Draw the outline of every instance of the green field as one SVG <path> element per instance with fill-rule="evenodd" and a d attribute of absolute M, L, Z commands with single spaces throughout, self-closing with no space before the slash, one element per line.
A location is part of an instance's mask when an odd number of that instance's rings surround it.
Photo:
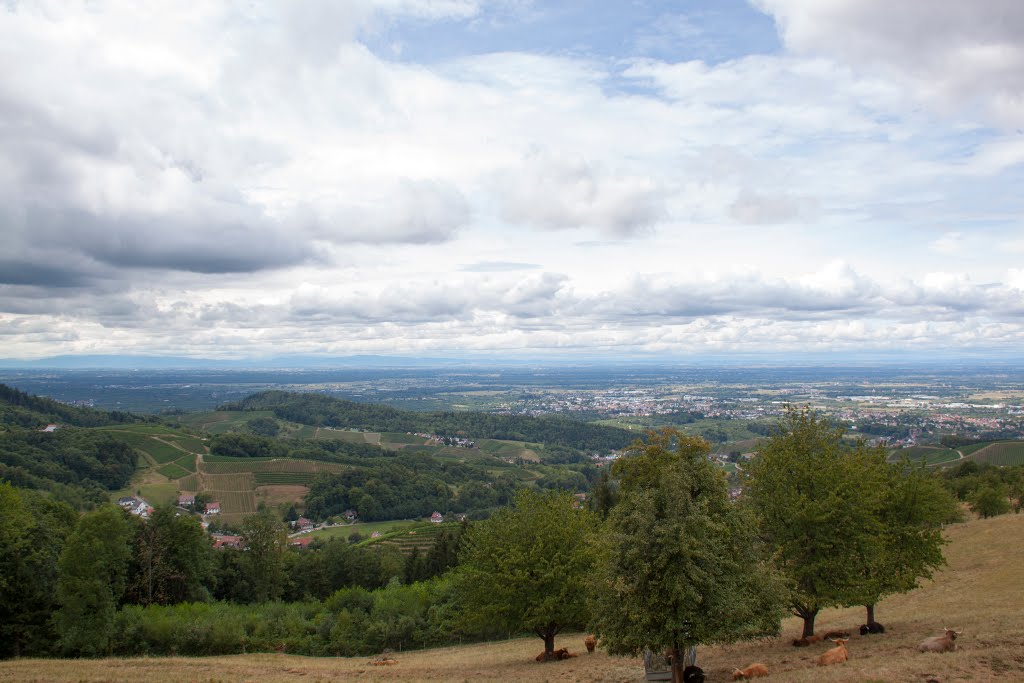
<path fill-rule="evenodd" d="M 304 473 L 313 475 L 325 472 L 338 472 L 346 469 L 346 465 L 319 461 L 292 459 L 222 458 L 210 463 L 210 458 L 204 458 L 204 471 L 210 474 L 255 473 Z"/>
<path fill-rule="evenodd" d="M 189 475 L 189 471 L 172 462 L 162 466 L 157 471 L 170 479 L 179 479 Z"/>
<path fill-rule="evenodd" d="M 341 538 L 347 538 L 354 533 L 358 533 L 364 538 L 368 538 L 375 530 L 384 535 L 423 525 L 423 523 L 418 521 L 383 521 L 381 522 L 360 522 L 313 531 L 308 534 L 318 539 Z"/>
<path fill-rule="evenodd" d="M 418 549 L 421 555 L 429 551 L 443 530 L 457 527 L 458 523 L 448 523 L 436 524 L 428 522 L 414 524 L 405 529 L 382 534 L 380 538 L 363 541 L 362 544 L 378 544 L 395 546 L 404 554 L 410 554 L 414 549 Z"/>
<path fill-rule="evenodd" d="M 914 463 L 920 463 L 923 458 L 927 466 L 939 465 L 952 462 L 958 460 L 960 457 L 956 450 L 941 447 L 923 446 L 912 446 L 892 451 L 888 457 L 889 462 L 898 462 L 905 457 Z"/>
<path fill-rule="evenodd" d="M 542 459 L 543 445 L 516 441 L 489 439 L 481 439 L 476 442 L 479 449 L 485 453 L 501 459 L 522 459 L 532 461 L 538 461 Z"/>
<path fill-rule="evenodd" d="M 979 463 L 985 463 L 1000 466 L 1011 466 L 1024 465 L 1024 441 L 1007 441 L 991 443 L 973 453 L 971 459 Z"/>
<path fill-rule="evenodd" d="M 213 434 L 219 434 L 234 431 L 243 431 L 247 422 L 258 417 L 274 417 L 273 411 L 215 411 L 213 412 L 199 413 L 183 415 L 178 419 L 181 424 Z"/>
<path fill-rule="evenodd" d="M 174 461 L 183 456 L 185 451 L 157 439 L 164 437 L 153 434 L 147 434 L 135 432 L 124 432 L 119 429 L 102 429 L 119 440 L 124 442 L 146 455 L 154 464 L 163 465 Z M 163 432 L 166 434 L 166 427 Z"/>

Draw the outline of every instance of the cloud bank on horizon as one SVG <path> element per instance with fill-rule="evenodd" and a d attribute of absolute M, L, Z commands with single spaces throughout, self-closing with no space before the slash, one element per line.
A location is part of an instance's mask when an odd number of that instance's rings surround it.
<path fill-rule="evenodd" d="M 593 353 L 678 355 L 805 352 L 1020 353 L 1024 339 L 1024 5 L 1014 0 L 965 3 L 958 0 L 733 0 L 602 2 L 503 0 L 395 0 L 135 3 L 16 0 L 0 8 L 0 64 L 0 118 L 0 356 L 28 359 L 61 354 L 134 353 L 231 358 L 281 354 Z"/>

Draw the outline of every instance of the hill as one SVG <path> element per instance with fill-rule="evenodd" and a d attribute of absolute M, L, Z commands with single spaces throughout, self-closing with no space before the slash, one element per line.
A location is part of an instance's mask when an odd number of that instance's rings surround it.
<path fill-rule="evenodd" d="M 1024 595 L 1017 589 L 1024 581 L 1024 545 L 1016 542 L 1024 533 L 1024 515 L 1008 515 L 956 525 L 947 529 L 949 566 L 917 591 L 885 600 L 879 607 L 878 617 L 888 628 L 886 635 L 862 637 L 854 634 L 849 643 L 851 661 L 823 670 L 812 662 L 825 646 L 795 649 L 788 642 L 799 633 L 796 619 L 786 620 L 781 637 L 728 646 L 700 647 L 698 657 L 710 681 L 728 681 L 733 667 L 763 661 L 772 672 L 769 680 L 784 683 L 838 682 L 972 681 L 981 683 L 1024 680 L 1024 626 L 1018 618 L 1024 605 Z M 159 658 L 87 660 L 19 660 L 0 663 L 0 678 L 10 683 L 45 680 L 57 682 L 108 681 L 132 678 L 157 683 L 187 680 L 215 680 L 227 683 L 255 680 L 271 683 L 299 680 L 422 681 L 592 681 L 597 682 L 644 681 L 642 665 L 638 659 L 610 657 L 601 651 L 559 662 L 537 664 L 532 657 L 542 648 L 538 638 L 530 637 L 495 643 L 392 654 L 395 666 L 370 666 L 370 658 L 318 658 L 270 654 L 201 658 Z M 940 655 L 918 653 L 914 647 L 923 638 L 938 632 L 944 625 L 964 629 L 959 652 Z M 863 620 L 863 609 L 824 610 L 818 619 L 819 629 L 855 629 Z M 583 652 L 582 634 L 559 635 L 556 645 Z"/>
<path fill-rule="evenodd" d="M 89 427 L 114 424 L 144 422 L 145 418 L 121 411 L 108 412 L 82 407 L 70 406 L 48 398 L 33 395 L 0 383 L 0 425 L 7 427 L 15 426 L 32 429 L 39 429 L 50 423 L 83 427 Z"/>
<path fill-rule="evenodd" d="M 555 445 L 584 450 L 608 450 L 622 448 L 635 440 L 635 434 L 623 429 L 583 422 L 562 417 L 539 417 L 472 412 L 443 412 L 423 413 L 399 410 L 386 406 L 354 402 L 313 393 L 293 393 L 274 390 L 257 393 L 237 402 L 221 406 L 220 411 L 271 411 L 280 419 L 307 425 L 357 429 L 375 432 L 424 432 L 448 436 L 464 436 L 474 439 L 494 439 Z"/>

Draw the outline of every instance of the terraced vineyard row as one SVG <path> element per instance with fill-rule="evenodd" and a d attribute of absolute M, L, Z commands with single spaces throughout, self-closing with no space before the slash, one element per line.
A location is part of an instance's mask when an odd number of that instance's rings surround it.
<path fill-rule="evenodd" d="M 396 546 L 402 553 L 407 555 L 412 553 L 413 549 L 418 549 L 421 555 L 425 554 L 434 545 L 442 531 L 454 528 L 457 524 L 453 523 L 435 524 L 429 523 L 405 530 L 389 534 L 382 538 L 371 541 L 368 543 L 381 543 Z"/>
<path fill-rule="evenodd" d="M 275 485 L 297 485 L 308 486 L 320 475 L 312 472 L 258 472 L 254 474 L 256 486 Z"/>
<path fill-rule="evenodd" d="M 221 474 L 245 472 L 255 473 L 294 472 L 317 474 L 324 472 L 339 472 L 346 468 L 341 464 L 316 461 L 291 459 L 257 460 L 242 458 L 237 458 L 230 462 L 221 459 L 211 462 L 207 458 L 204 462 L 204 470 L 211 474 Z"/>
<path fill-rule="evenodd" d="M 240 514 L 255 513 L 257 509 L 255 495 L 253 491 L 222 490 L 214 489 L 207 489 L 205 492 L 211 499 L 220 503 L 222 514 Z"/>

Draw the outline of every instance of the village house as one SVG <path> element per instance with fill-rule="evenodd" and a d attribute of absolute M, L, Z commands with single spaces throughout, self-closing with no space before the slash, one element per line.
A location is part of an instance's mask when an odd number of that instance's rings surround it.
<path fill-rule="evenodd" d="M 205 513 L 206 515 L 219 514 L 221 511 L 221 507 L 219 502 L 214 501 L 207 503 Z"/>
<path fill-rule="evenodd" d="M 230 548 L 241 548 L 243 544 L 242 537 L 237 535 L 211 534 L 211 536 L 214 542 L 213 549 Z"/>
<path fill-rule="evenodd" d="M 177 502 L 178 506 L 185 507 L 191 506 L 195 504 L 195 496 L 190 494 L 182 494 L 178 496 L 178 500 Z"/>
<path fill-rule="evenodd" d="M 444 520 L 443 515 L 435 510 L 429 519 L 432 523 L 441 524 Z"/>
<path fill-rule="evenodd" d="M 311 529 L 314 525 L 312 521 L 304 517 L 301 517 L 294 522 L 294 527 L 298 530 L 302 531 L 306 530 Z"/>
<path fill-rule="evenodd" d="M 358 516 L 356 511 L 351 509 L 347 509 L 342 513 L 345 520 L 350 523 L 354 522 Z"/>

